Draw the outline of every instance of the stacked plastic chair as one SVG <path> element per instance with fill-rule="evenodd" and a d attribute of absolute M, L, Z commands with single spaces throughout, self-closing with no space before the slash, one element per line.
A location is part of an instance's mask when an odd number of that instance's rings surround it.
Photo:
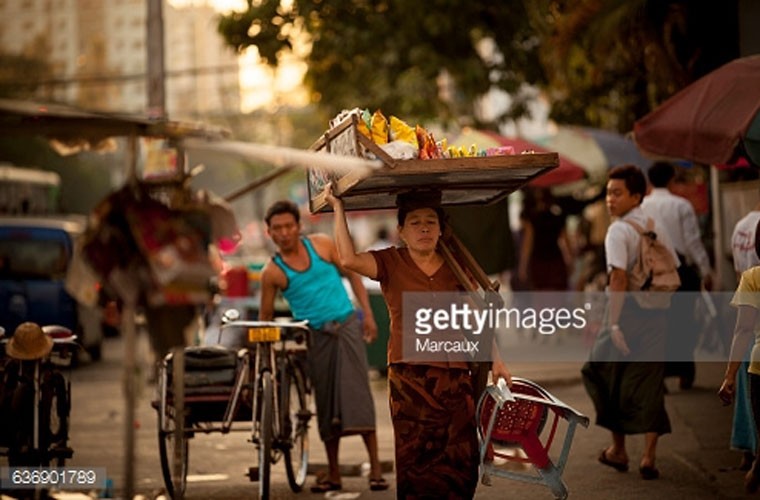
<path fill-rule="evenodd" d="M 577 424 L 588 427 L 589 419 L 553 396 L 540 386 L 530 380 L 514 377 L 511 391 L 501 379 L 497 385 L 488 386 L 480 399 L 477 409 L 477 418 L 480 442 L 481 481 L 490 486 L 492 475 L 525 482 L 542 484 L 548 487 L 556 498 L 563 499 L 568 497 L 568 490 L 562 478 Z M 567 421 L 564 440 L 556 462 L 552 461 L 550 449 L 557 432 L 560 418 Z M 533 472 L 511 470 L 506 467 L 516 462 L 533 465 Z M 525 456 L 516 456 L 502 450 L 519 448 Z"/>

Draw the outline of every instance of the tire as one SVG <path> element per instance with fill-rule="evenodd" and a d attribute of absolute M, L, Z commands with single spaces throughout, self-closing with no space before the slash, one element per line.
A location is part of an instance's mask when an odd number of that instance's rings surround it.
<path fill-rule="evenodd" d="M 261 377 L 261 404 L 259 422 L 260 423 L 259 432 L 258 464 L 259 468 L 259 500 L 268 500 L 270 494 L 271 464 L 273 432 L 273 416 L 274 404 L 273 381 L 271 372 L 265 371 Z"/>
<path fill-rule="evenodd" d="M 181 442 L 175 443 L 175 430 L 177 424 L 172 405 L 167 403 L 167 414 L 166 416 L 167 430 L 162 430 L 159 425 L 158 434 L 161 469 L 168 496 L 172 498 L 179 496 L 183 496 L 186 488 L 189 456 L 189 447 L 188 438 L 186 434 L 181 437 Z M 175 467 L 175 451 L 177 445 L 180 457 L 181 467 L 180 476 L 175 479 L 174 475 Z M 178 486 L 175 490 L 175 482 Z"/>
<path fill-rule="evenodd" d="M 22 466 L 39 466 L 38 456 L 34 449 L 33 437 L 34 409 L 34 400 L 35 394 L 33 382 L 22 376 L 17 379 L 11 398 L 11 413 L 16 420 L 16 424 L 13 428 L 8 455 L 9 466 L 13 467 Z"/>
<path fill-rule="evenodd" d="M 69 437 L 69 425 L 70 405 L 69 386 L 63 375 L 59 372 L 51 372 L 45 379 L 41 388 L 40 413 L 40 430 L 39 434 L 40 444 L 40 465 L 47 466 L 51 465 L 63 467 L 67 456 L 67 445 Z"/>
<path fill-rule="evenodd" d="M 309 453 L 308 434 L 311 413 L 308 407 L 308 396 L 306 391 L 305 380 L 301 371 L 296 368 L 292 368 L 283 375 L 283 396 L 280 401 L 282 417 L 284 421 L 282 426 L 284 449 L 284 459 L 289 486 L 293 492 L 300 492 L 305 484 L 307 474 Z"/>
<path fill-rule="evenodd" d="M 100 361 L 102 358 L 102 342 L 91 346 L 86 349 L 92 361 Z"/>

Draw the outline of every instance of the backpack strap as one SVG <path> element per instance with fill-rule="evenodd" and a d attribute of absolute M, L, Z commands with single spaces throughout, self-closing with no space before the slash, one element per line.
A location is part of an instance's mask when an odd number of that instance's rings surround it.
<path fill-rule="evenodd" d="M 625 222 L 634 228 L 639 234 L 643 234 L 644 233 L 644 229 L 638 224 L 630 220 L 623 219 L 624 223 Z"/>
<path fill-rule="evenodd" d="M 622 219 L 630 225 L 641 235 L 647 235 L 653 239 L 657 239 L 657 235 L 654 229 L 654 220 L 651 218 L 647 218 L 646 230 L 636 223 L 630 220 Z"/>

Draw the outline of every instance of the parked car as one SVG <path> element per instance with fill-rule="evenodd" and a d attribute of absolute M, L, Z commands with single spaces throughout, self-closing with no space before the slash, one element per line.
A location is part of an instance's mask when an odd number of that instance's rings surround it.
<path fill-rule="evenodd" d="M 0 216 L 0 322 L 5 329 L 7 335 L 11 335 L 19 324 L 25 321 L 32 321 L 42 325 L 56 324 L 64 326 L 75 332 L 80 343 L 95 361 L 101 358 L 103 339 L 102 314 L 99 308 L 80 304 L 66 292 L 64 285 L 66 274 L 72 258 L 75 239 L 84 232 L 86 220 L 83 216 L 68 215 L 42 216 Z"/>

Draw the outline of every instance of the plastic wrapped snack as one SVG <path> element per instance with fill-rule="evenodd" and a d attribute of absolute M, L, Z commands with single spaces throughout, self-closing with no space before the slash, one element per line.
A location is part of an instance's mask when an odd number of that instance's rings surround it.
<path fill-rule="evenodd" d="M 418 159 L 418 148 L 415 142 L 414 146 L 406 141 L 396 140 L 380 146 L 380 148 L 386 152 L 392 158 L 400 160 Z"/>
<path fill-rule="evenodd" d="M 374 143 L 379 145 L 387 143 L 389 134 L 388 123 L 385 117 L 379 109 L 372 115 L 371 122 L 371 136 Z"/>
<path fill-rule="evenodd" d="M 395 116 L 390 116 L 390 137 L 392 141 L 403 141 L 418 147 L 418 141 L 416 136 L 415 129 L 410 126 L 406 123 Z"/>
<path fill-rule="evenodd" d="M 359 119 L 357 124 L 357 128 L 360 133 L 370 139 L 372 139 L 372 135 L 370 130 L 371 122 L 371 115 L 367 109 L 365 109 L 359 114 Z"/>
<path fill-rule="evenodd" d="M 430 159 L 441 158 L 442 155 L 438 148 L 432 135 L 425 130 L 421 125 L 416 125 L 415 132 L 417 138 L 419 149 L 419 159 Z"/>

